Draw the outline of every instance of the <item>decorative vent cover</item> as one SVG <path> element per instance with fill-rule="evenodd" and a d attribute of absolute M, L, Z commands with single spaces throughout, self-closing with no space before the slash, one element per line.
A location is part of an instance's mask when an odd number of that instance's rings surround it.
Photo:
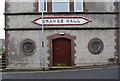
<path fill-rule="evenodd" d="M 29 39 L 27 39 L 23 41 L 21 45 L 21 48 L 23 52 L 27 55 L 31 55 L 35 52 L 36 46 L 33 40 Z"/>
<path fill-rule="evenodd" d="M 90 41 L 88 45 L 88 48 L 91 53 L 94 54 L 100 54 L 103 50 L 103 46 L 104 48 L 103 43 L 100 39 L 96 38 L 95 38 L 91 40 Z"/>
<path fill-rule="evenodd" d="M 92 43 L 91 41 L 90 48 L 92 51 L 96 51 L 97 52 L 100 48 L 100 42 L 98 41 L 93 41 Z"/>
<path fill-rule="evenodd" d="M 27 53 L 32 53 L 34 49 L 34 46 L 32 42 L 25 42 L 23 45 L 23 51 Z"/>

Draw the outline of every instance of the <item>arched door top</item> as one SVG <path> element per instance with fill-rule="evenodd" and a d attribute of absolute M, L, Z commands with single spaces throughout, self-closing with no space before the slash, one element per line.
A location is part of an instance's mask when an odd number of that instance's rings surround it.
<path fill-rule="evenodd" d="M 49 41 L 50 40 L 51 40 L 59 38 L 66 38 L 71 40 L 75 40 L 77 38 L 74 36 L 72 36 L 66 33 L 62 34 L 58 33 L 47 37 Z"/>
<path fill-rule="evenodd" d="M 74 62 L 75 55 L 74 54 L 76 53 L 74 49 L 74 48 L 76 45 L 74 41 L 76 38 L 76 36 L 72 36 L 66 33 L 61 33 L 63 34 L 58 33 L 47 37 L 48 42 L 49 41 L 48 45 L 49 49 L 48 51 L 49 55 L 48 60 L 49 58 L 49 64 L 48 64 L 51 68 L 53 65 L 53 41 L 54 39 L 63 38 L 69 39 L 71 42 L 71 66 L 74 66 L 75 65 Z"/>

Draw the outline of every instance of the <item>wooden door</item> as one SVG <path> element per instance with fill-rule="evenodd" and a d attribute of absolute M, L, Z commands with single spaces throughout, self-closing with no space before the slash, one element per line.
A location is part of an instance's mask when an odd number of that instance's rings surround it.
<path fill-rule="evenodd" d="M 59 38 L 54 40 L 53 41 L 53 66 L 70 66 L 71 64 L 71 40 L 63 38 Z"/>

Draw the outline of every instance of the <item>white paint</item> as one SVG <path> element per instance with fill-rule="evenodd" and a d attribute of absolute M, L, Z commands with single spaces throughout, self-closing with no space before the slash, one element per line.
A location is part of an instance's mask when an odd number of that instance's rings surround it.
<path fill-rule="evenodd" d="M 12 54 L 15 54 L 15 52 L 12 52 Z"/>
<path fill-rule="evenodd" d="M 64 33 L 59 33 L 60 35 L 64 35 Z"/>
<path fill-rule="evenodd" d="M 66 24 L 70 25 L 68 24 L 75 24 L 73 25 L 78 24 L 79 24 L 79 25 L 87 23 L 88 21 L 82 18 L 50 18 L 46 19 L 46 17 L 43 22 L 44 22 L 45 25 L 68 25 Z M 41 26 L 42 22 L 42 19 L 37 19 L 39 20 L 33 21 L 37 24 L 40 24 Z"/>

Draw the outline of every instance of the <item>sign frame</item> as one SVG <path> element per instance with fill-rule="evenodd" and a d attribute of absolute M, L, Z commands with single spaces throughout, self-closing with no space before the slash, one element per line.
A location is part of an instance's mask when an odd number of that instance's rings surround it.
<path fill-rule="evenodd" d="M 78 19 L 82 19 L 86 20 L 86 22 L 81 24 L 71 24 L 73 23 L 69 24 L 51 24 L 53 23 L 49 24 L 44 24 L 44 26 L 60 26 L 73 25 L 83 25 L 88 23 L 92 21 L 88 19 L 83 17 L 44 17 L 44 19 L 62 19 L 60 18 L 66 19 L 64 18 L 72 19 L 76 19 L 74 18 Z M 39 18 L 38 18 L 34 20 L 33 19 L 33 23 L 37 24 L 38 25 L 42 26 L 42 24 L 35 22 L 38 20 L 42 19 L 42 17 L 41 17 Z"/>

